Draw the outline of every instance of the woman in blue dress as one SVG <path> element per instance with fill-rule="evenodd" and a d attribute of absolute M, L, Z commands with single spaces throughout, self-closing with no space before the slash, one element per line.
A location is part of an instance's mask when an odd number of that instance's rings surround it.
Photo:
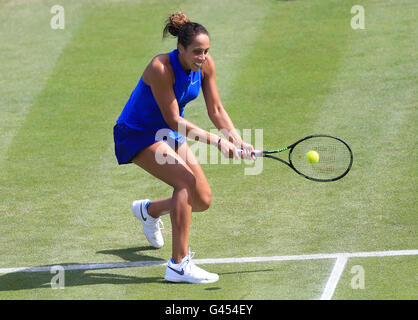
<path fill-rule="evenodd" d="M 202 212 L 209 208 L 211 201 L 211 190 L 207 180 L 198 162 L 187 144 L 185 136 L 190 136 L 199 141 L 216 146 L 225 157 L 230 158 L 246 157 L 250 158 L 254 150 L 253 146 L 244 142 L 236 130 L 222 104 L 218 93 L 215 76 L 215 64 L 209 52 L 210 41 L 208 32 L 202 25 L 190 21 L 184 13 L 180 11 L 170 16 L 164 29 L 164 36 L 170 34 L 178 38 L 176 49 L 167 54 L 161 54 L 153 58 L 143 73 L 117 121 L 114 130 L 115 151 L 119 164 L 133 163 L 174 188 L 172 196 L 165 199 L 153 200 L 146 199 L 134 201 L 132 205 L 132 212 L 141 221 L 146 238 L 154 247 L 161 248 L 164 244 L 160 226 L 162 215 L 169 213 L 172 225 L 172 256 L 167 265 L 165 280 L 173 282 L 206 283 L 215 282 L 219 278 L 217 274 L 207 272 L 195 265 L 192 261 L 188 240 L 192 212 Z M 225 138 L 202 129 L 184 118 L 184 109 L 186 104 L 198 96 L 201 87 L 209 116 L 215 127 L 224 133 Z"/>

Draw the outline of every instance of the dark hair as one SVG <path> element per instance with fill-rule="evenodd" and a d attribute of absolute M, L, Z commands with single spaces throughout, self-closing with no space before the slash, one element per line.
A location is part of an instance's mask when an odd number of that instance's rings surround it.
<path fill-rule="evenodd" d="M 205 27 L 198 23 L 192 22 L 181 10 L 177 12 L 170 15 L 166 22 L 165 27 L 163 31 L 163 37 L 167 37 L 168 33 L 173 36 L 178 38 L 178 44 L 182 44 L 184 48 L 191 44 L 196 36 L 200 34 L 205 34 L 209 36 L 209 34 Z"/>

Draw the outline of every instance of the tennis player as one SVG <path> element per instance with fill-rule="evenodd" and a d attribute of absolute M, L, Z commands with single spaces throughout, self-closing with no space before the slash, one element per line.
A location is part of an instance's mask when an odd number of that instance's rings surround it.
<path fill-rule="evenodd" d="M 250 158 L 254 150 L 253 146 L 244 142 L 236 130 L 222 104 L 218 93 L 215 76 L 215 64 L 209 52 L 210 41 L 208 32 L 202 25 L 190 21 L 184 13 L 180 11 L 169 16 L 163 32 L 164 37 L 170 34 L 178 38 L 176 49 L 168 53 L 157 55 L 147 66 L 118 119 L 114 128 L 115 153 L 119 164 L 133 163 L 174 188 L 172 197 L 152 201 L 148 199 L 139 200 L 132 202 L 132 211 L 141 222 L 146 237 L 152 246 L 160 248 L 164 245 L 160 216 L 169 213 L 172 225 L 172 257 L 168 262 L 165 279 L 172 282 L 205 283 L 215 282 L 219 279 L 218 275 L 204 271 L 193 263 L 188 241 L 192 212 L 202 212 L 209 208 L 211 201 L 211 190 L 207 180 L 193 153 L 189 147 L 184 134 L 179 133 L 181 127 L 186 135 L 192 134 L 195 140 L 216 146 L 226 158 L 239 157 Z M 204 130 L 184 118 L 184 109 L 187 104 L 198 96 L 201 87 L 209 116 L 213 124 L 223 133 L 224 138 Z M 242 155 L 237 149 L 243 149 Z"/>

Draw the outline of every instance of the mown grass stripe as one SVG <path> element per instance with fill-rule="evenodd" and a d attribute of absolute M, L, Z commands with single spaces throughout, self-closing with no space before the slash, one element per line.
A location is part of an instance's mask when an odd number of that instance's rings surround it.
<path fill-rule="evenodd" d="M 68 19 L 64 30 L 53 30 L 50 26 L 50 20 L 52 16 L 49 9 L 53 6 L 50 1 L 9 1 L 0 4 L 0 42 L 2 46 L 0 53 L 0 75 L 0 111 L 1 115 L 0 130 L 2 137 L 0 145 L 0 167 L 6 155 L 9 147 L 24 121 L 32 105 L 36 103 L 36 98 L 42 91 L 52 73 L 56 62 L 83 18 L 84 14 L 82 1 L 61 1 Z"/>
<path fill-rule="evenodd" d="M 48 257 L 53 259 L 60 256 L 72 246 L 68 239 L 77 238 L 81 241 L 72 248 L 77 252 L 82 242 L 91 240 L 88 230 L 94 226 L 98 231 L 102 207 L 96 208 L 94 217 L 87 214 L 95 203 L 97 186 L 95 180 L 97 173 L 95 169 L 102 155 L 112 140 L 112 127 L 121 106 L 138 79 L 136 68 L 148 57 L 144 54 L 149 44 L 161 39 L 161 35 L 154 34 L 154 27 L 161 27 L 159 22 L 149 24 L 146 18 L 151 10 L 161 15 L 167 8 L 163 3 L 157 6 L 152 2 L 143 5 L 138 3 L 126 4 L 106 2 L 99 5 L 94 3 L 85 7 L 85 19 L 57 61 L 55 67 L 44 88 L 37 98 L 9 149 L 0 177 L 2 189 L 1 197 L 2 225 L 2 237 L 8 245 L 2 249 L 4 257 L 20 255 L 30 259 L 34 254 L 36 259 L 40 258 L 36 252 L 46 247 Z M 137 12 L 135 19 L 125 19 L 132 13 L 131 9 Z M 106 218 L 102 225 L 111 228 L 112 224 Z M 18 253 L 14 245 L 15 241 L 20 243 Z M 111 192 L 111 187 L 103 192 Z M 29 232 L 33 228 L 38 232 Z M 113 163 L 114 157 L 108 161 Z"/>
<path fill-rule="evenodd" d="M 347 31 L 345 27 L 345 21 L 349 8 L 346 1 L 276 1 L 270 3 L 269 13 L 265 18 L 256 39 L 246 57 L 240 64 L 240 71 L 231 87 L 231 93 L 226 97 L 225 102 L 238 128 L 263 129 L 264 147 L 268 149 L 283 147 L 307 135 L 321 132 L 320 128 L 314 126 L 321 104 L 331 91 L 330 87 L 338 74 L 343 55 L 347 45 Z M 333 189 L 332 185 L 312 185 L 287 168 L 271 161 L 264 161 L 262 174 L 252 176 L 244 176 L 243 166 L 205 166 L 209 176 L 213 174 L 217 178 L 213 188 L 219 202 L 213 202 L 214 212 L 220 212 L 219 216 L 223 223 L 218 228 L 225 234 L 247 234 L 240 244 L 245 246 L 247 251 L 255 253 L 259 251 L 265 234 L 269 234 L 269 245 L 262 244 L 263 254 L 271 253 L 278 247 L 297 247 L 302 251 L 313 251 L 312 243 L 306 240 L 306 235 L 322 237 L 314 230 L 319 227 L 318 220 L 329 215 L 329 210 L 339 210 L 339 204 L 306 206 L 306 199 L 318 199 L 315 193 L 325 188 Z M 224 249 L 231 255 L 235 254 L 236 247 L 232 246 Z M 302 227 L 302 232 L 296 234 L 291 231 Z M 346 13 L 340 8 L 348 8 Z"/>
<path fill-rule="evenodd" d="M 389 247 L 403 247 L 416 241 L 414 234 L 417 224 L 412 213 L 417 203 L 415 195 L 418 189 L 416 183 L 417 161 L 410 161 L 410 150 L 415 150 L 416 144 L 414 123 L 417 119 L 416 107 L 418 103 L 415 95 L 417 84 L 417 69 L 412 67 L 416 60 L 415 49 L 418 43 L 416 37 L 412 36 L 415 30 L 413 1 L 407 0 L 401 1 L 388 1 L 383 7 L 381 3 L 371 1 L 365 5 L 367 25 L 365 30 L 352 30 L 349 22 L 350 15 L 347 15 L 346 25 L 348 46 L 343 53 L 338 75 L 330 86 L 330 92 L 322 103 L 317 115 L 313 114 L 312 128 L 317 128 L 342 137 L 350 144 L 354 153 L 354 163 L 351 172 L 342 180 L 331 186 L 325 186 L 321 195 L 339 195 L 330 206 L 334 207 L 336 203 L 344 203 L 343 209 L 335 210 L 335 217 L 332 221 L 325 216 L 320 224 L 325 227 L 317 236 L 322 238 L 325 232 L 342 242 L 350 241 L 353 246 L 371 249 L 379 247 L 382 242 Z M 355 226 L 357 235 L 354 239 L 351 231 L 340 229 L 341 224 Z M 386 238 L 387 233 L 397 233 L 396 237 Z M 306 205 L 314 205 L 316 200 L 312 198 Z M 312 193 L 307 189 L 306 195 Z M 345 10 L 349 13 L 349 5 Z"/>
<path fill-rule="evenodd" d="M 163 23 L 168 12 L 178 11 L 179 3 L 170 2 L 169 6 L 151 1 L 138 4 L 114 3 L 108 2 L 99 6 L 86 6 L 84 22 L 73 36 L 57 62 L 52 74 L 43 90 L 32 107 L 10 148 L 0 178 L 4 186 L 2 207 L 4 226 L 8 225 L 10 230 L 16 230 L 13 235 L 3 232 L 3 237 L 9 234 L 9 240 L 22 241 L 20 248 L 22 255 L 29 258 L 33 253 L 32 246 L 49 248 L 47 256 L 56 259 L 63 254 L 63 245 L 77 252 L 80 243 L 102 242 L 104 236 L 109 246 L 114 244 L 112 236 L 109 240 L 107 234 L 112 230 L 126 230 L 126 223 L 131 223 L 128 233 L 137 233 L 136 221 L 124 218 L 129 211 L 129 199 L 150 187 L 155 189 L 156 181 L 137 169 L 117 167 L 113 151 L 112 127 L 131 91 L 136 84 L 142 71 L 153 56 L 162 52 L 172 50 L 175 45 L 174 40 L 160 41 Z M 228 24 L 234 6 L 226 6 L 213 22 L 213 36 L 225 45 L 229 41 L 221 39 Z M 209 20 L 209 15 L 198 15 L 198 4 L 185 4 L 190 10 L 190 16 L 197 20 Z M 243 10 L 242 14 L 253 15 L 257 7 L 249 2 L 239 3 Z M 118 228 L 111 222 L 115 214 L 121 216 Z M 242 53 L 237 43 L 233 49 L 236 58 Z M 159 18 L 150 23 L 148 19 L 149 11 Z M 240 43 L 252 42 L 248 32 Z M 77 245 L 66 240 L 75 237 L 80 240 Z M 98 233 L 94 235 L 88 232 L 93 227 Z M 40 232 L 34 233 L 27 231 L 34 227 Z M 263 7 L 258 13 L 261 17 L 266 11 Z M 135 19 L 125 19 L 135 12 Z M 138 180 L 138 174 L 146 179 Z"/>
<path fill-rule="evenodd" d="M 378 1 L 367 1 L 377 6 L 366 7 L 366 34 L 372 37 L 347 38 L 352 0 L 307 1 L 249 1 L 243 15 L 248 18 L 253 7 L 268 5 L 254 11 L 260 19 L 253 30 L 256 40 L 248 38 L 248 47 L 239 52 L 240 42 L 233 43 L 233 55 L 227 42 L 247 35 L 237 27 L 229 27 L 228 20 L 240 23 L 240 2 L 223 2 L 225 7 L 210 8 L 209 2 L 202 1 L 205 13 L 199 14 L 192 1 L 186 3 L 192 15 L 206 25 L 204 18 L 219 9 L 221 19 L 214 19 L 213 49 L 219 63 L 218 75 L 223 101 L 238 128 L 264 128 L 265 145 L 281 147 L 313 129 L 336 131 L 350 142 L 349 135 L 355 136 L 355 169 L 340 182 L 326 185 L 310 183 L 284 167 L 266 161 L 262 176 L 243 177 L 243 167 L 230 165 L 204 167 L 213 190 L 212 207 L 204 214 L 192 215 L 191 248 L 201 256 L 228 257 L 269 256 L 310 252 L 350 252 L 381 249 L 411 248 L 416 241 L 415 194 L 416 163 L 406 151 L 399 150 L 401 145 L 415 146 L 413 131 L 416 118 L 414 95 L 411 85 L 416 79 L 413 67 L 413 8 L 410 1 L 379 6 Z M 168 258 L 171 252 L 170 243 L 158 251 L 147 247 L 140 226 L 129 210 L 130 200 L 146 195 L 155 198 L 169 195 L 172 189 L 133 166 L 117 167 L 112 148 L 112 126 L 144 67 L 153 55 L 174 48 L 175 41 L 161 41 L 161 29 L 164 18 L 179 2 L 146 1 L 139 6 L 128 2 L 97 4 L 85 13 L 87 18 L 57 61 L 49 82 L 37 99 L 9 149 L 0 176 L 1 193 L 0 254 L 2 267 L 18 265 L 41 266 L 56 264 L 79 265 L 93 261 L 98 264 L 111 260 L 120 263 Z M 22 298 L 139 297 L 224 298 L 318 297 L 329 274 L 329 261 L 320 260 L 312 263 L 282 263 L 271 273 L 250 265 L 217 265 L 224 272 L 225 286 L 218 290 L 204 292 L 198 288 L 173 288 L 161 282 L 160 269 L 146 269 L 154 277 L 137 277 L 138 270 L 116 270 L 97 282 L 76 271 L 69 287 L 59 293 L 49 289 L 50 274 L 20 274 L 2 277 L 2 296 Z M 367 284 L 369 288 L 382 283 L 387 296 L 412 296 L 414 259 L 369 259 L 367 275 L 378 275 L 383 264 L 387 271 L 384 278 L 375 277 Z M 369 80 L 379 80 L 380 84 L 372 84 L 385 90 L 371 91 L 367 107 L 378 101 L 374 109 L 357 107 L 338 110 L 338 118 L 329 106 L 354 94 L 364 97 L 358 82 L 358 66 L 366 63 L 366 71 L 360 84 L 366 88 Z M 202 102 L 197 100 L 185 114 L 204 127 L 209 126 Z M 387 144 L 375 144 L 368 155 L 357 146 L 369 138 L 369 130 L 381 140 L 391 136 Z M 382 160 L 371 158 L 384 147 L 393 152 L 393 157 Z M 375 30 L 386 19 L 399 27 Z M 377 108 L 386 101 L 401 112 Z M 372 298 L 376 291 L 364 290 L 361 297 Z M 114 275 L 125 272 L 131 274 L 121 281 Z M 347 60 L 353 45 L 359 47 L 354 56 Z M 353 296 L 341 287 L 339 297 Z M 170 239 L 170 227 L 164 230 L 164 239 Z M 391 274 L 391 268 L 399 268 L 400 263 L 402 272 Z M 385 135 L 379 123 L 390 126 Z M 384 62 L 390 62 L 385 68 L 373 70 Z M 393 292 L 390 287 L 394 282 L 400 292 Z M 370 52 L 377 54 L 375 61 L 368 56 Z M 368 115 L 371 123 L 359 121 Z M 350 127 L 351 121 L 365 126 Z M 392 123 L 389 118 L 403 114 Z M 233 32 L 223 37 L 223 31 Z"/>

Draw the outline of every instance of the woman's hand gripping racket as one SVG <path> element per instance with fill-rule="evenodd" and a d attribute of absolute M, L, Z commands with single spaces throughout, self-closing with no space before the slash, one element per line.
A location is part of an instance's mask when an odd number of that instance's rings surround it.
<path fill-rule="evenodd" d="M 266 151 L 255 150 L 254 156 L 259 157 L 264 157 L 277 160 L 287 165 L 299 174 L 310 180 L 322 182 L 326 182 L 335 181 L 342 178 L 348 173 L 352 166 L 353 160 L 353 154 L 348 144 L 340 138 L 328 135 L 318 134 L 320 135 L 311 135 L 301 139 L 290 145 L 281 149 Z M 282 159 L 272 155 L 273 154 L 286 151 L 289 150 L 288 157 L 288 162 Z"/>

